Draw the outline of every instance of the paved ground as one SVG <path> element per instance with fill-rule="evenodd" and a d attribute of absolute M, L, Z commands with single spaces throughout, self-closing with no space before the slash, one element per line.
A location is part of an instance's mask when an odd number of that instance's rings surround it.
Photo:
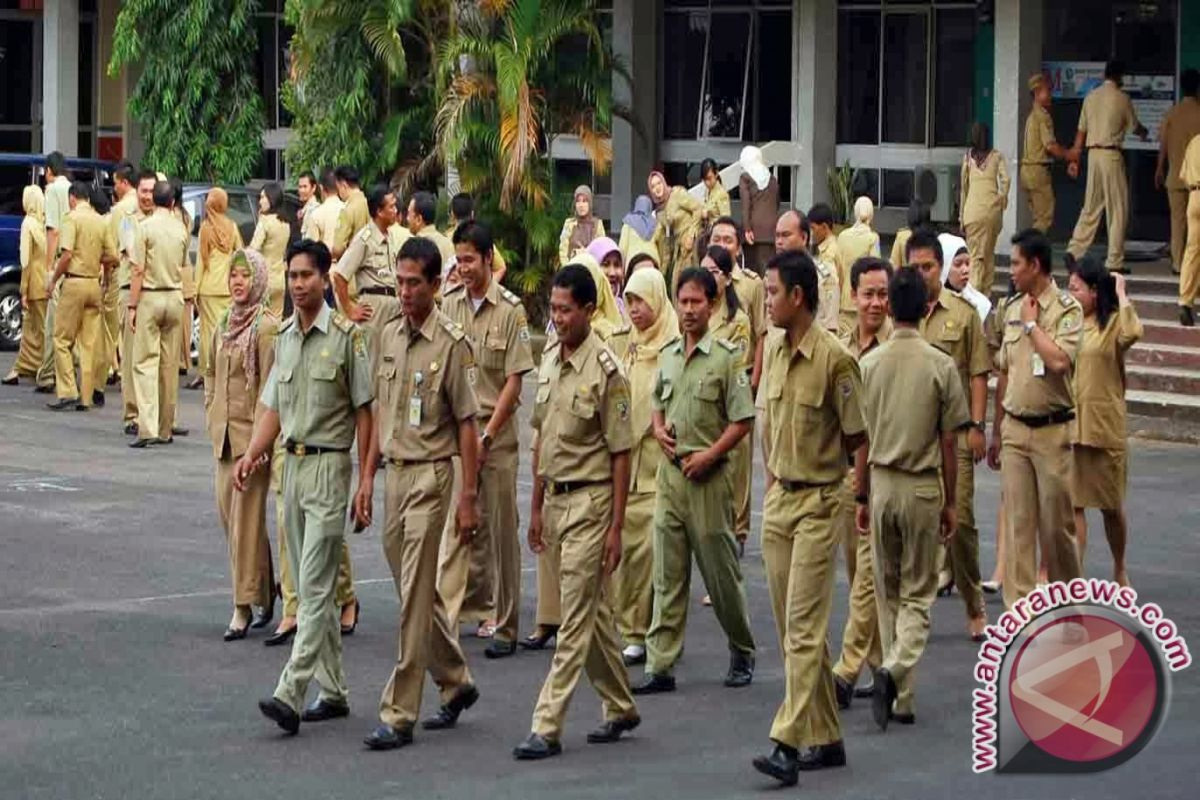
<path fill-rule="evenodd" d="M 598 702 L 589 687 L 581 686 L 571 710 L 563 757 L 543 764 L 517 764 L 509 751 L 524 735 L 549 656 L 545 653 L 486 663 L 479 639 L 463 638 L 483 696 L 454 732 L 418 735 L 416 746 L 395 753 L 365 753 L 359 741 L 373 724 L 377 697 L 395 656 L 397 603 L 375 529 L 352 541 L 363 623 L 344 651 L 353 700 L 351 719 L 306 727 L 298 738 L 286 740 L 257 713 L 254 700 L 270 693 L 286 653 L 261 647 L 261 636 L 227 645 L 219 637 L 229 616 L 227 561 L 211 493 L 211 452 L 202 434 L 200 394 L 184 392 L 182 420 L 194 433 L 171 448 L 132 451 L 121 434 L 115 392 L 107 409 L 92 414 L 51 414 L 28 388 L 0 388 L 0 737 L 0 797 L 15 800 L 86 798 L 391 798 L 575 797 L 722 798 L 759 796 L 773 785 L 749 768 L 750 758 L 766 747 L 770 721 L 782 693 L 782 673 L 756 540 L 744 561 L 752 616 L 760 650 L 754 686 L 737 692 L 720 687 L 727 657 L 715 621 L 699 604 L 699 580 L 678 694 L 642 702 L 643 725 L 632 738 L 612 746 L 588 746 L 583 735 L 598 719 Z M 919 676 L 919 725 L 878 734 L 863 703 L 842 716 L 850 767 L 803 777 L 799 792 L 841 797 L 954 798 L 1194 797 L 1195 745 L 1200 709 L 1196 667 L 1176 677 L 1170 718 L 1148 750 L 1113 772 L 1074 778 L 975 776 L 970 771 L 969 698 L 974 647 L 962 636 L 961 604 L 956 598 L 937 602 L 931 645 Z M 1200 561 L 1200 514 L 1194 496 L 1200 449 L 1134 444 L 1131 467 L 1132 580 L 1144 596 L 1159 601 L 1200 653 L 1200 613 L 1192 599 Z M 993 565 L 997 479 L 985 470 L 980 473 L 979 506 L 985 571 Z M 533 560 L 526 556 L 523 620 L 533 619 Z M 1088 563 L 1102 576 L 1107 557 L 1097 530 Z M 839 578 L 833 629 L 839 635 L 845 615 L 846 586 Z M 424 705 L 433 711 L 435 695 L 427 689 Z M 522 505 L 527 503 L 529 483 L 521 480 Z M 0 374 L 11 364 L 11 354 L 2 354 Z"/>

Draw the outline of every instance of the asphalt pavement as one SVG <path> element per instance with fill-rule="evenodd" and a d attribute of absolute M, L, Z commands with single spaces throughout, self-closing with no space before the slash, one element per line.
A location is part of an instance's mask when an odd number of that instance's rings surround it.
<path fill-rule="evenodd" d="M 225 644 L 220 637 L 231 613 L 227 558 L 212 492 L 212 451 L 203 432 L 201 393 L 181 391 L 181 421 L 192 433 L 171 446 L 132 451 L 120 429 L 120 391 L 109 389 L 107 408 L 84 414 L 46 411 L 45 399 L 25 386 L 0 388 L 0 799 L 135 798 L 697 798 L 758 797 L 776 786 L 749 766 L 752 756 L 768 750 L 770 723 L 783 694 L 783 671 L 763 574 L 757 514 L 743 565 L 759 658 L 753 686 L 733 691 L 720 685 L 729 657 L 714 616 L 700 604 L 702 581 L 693 579 L 686 654 L 677 671 L 679 692 L 640 701 L 642 727 L 612 746 L 585 744 L 585 733 L 599 721 L 599 700 L 583 679 L 571 707 L 561 757 L 540 763 L 513 762 L 510 749 L 525 736 L 550 653 L 527 654 L 494 663 L 483 659 L 484 642 L 464 625 L 462 639 L 482 698 L 451 732 L 418 732 L 415 745 L 395 752 L 366 753 L 360 740 L 375 725 L 378 695 L 396 657 L 398 603 L 379 540 L 379 524 L 350 541 L 362 621 L 343 649 L 352 702 L 349 719 L 303 726 L 299 737 L 286 738 L 257 712 L 256 699 L 270 696 L 287 650 L 262 648 L 260 631 L 244 641 Z M 966 639 L 962 603 L 956 595 L 935 604 L 931 639 L 917 679 L 917 724 L 877 732 L 865 700 L 841 715 L 849 766 L 801 776 L 800 786 L 781 793 L 854 798 L 956 798 L 1195 797 L 1195 739 L 1200 731 L 1200 688 L 1196 666 L 1175 675 L 1169 716 L 1156 739 L 1136 758 L 1110 772 L 1079 776 L 974 775 L 971 770 L 970 692 L 976 647 Z M 1195 500 L 1200 448 L 1135 442 L 1130 449 L 1130 577 L 1142 597 L 1158 602 L 1200 653 L 1200 616 L 1194 598 L 1200 563 L 1200 507 Z M 979 468 L 977 500 L 985 577 L 994 565 L 998 476 Z M 1093 519 L 1088 574 L 1107 578 L 1109 560 L 1098 516 Z M 535 586 L 533 557 L 525 552 L 522 623 L 532 627 Z M 831 633 L 836 648 L 846 614 L 846 583 L 839 567 Z M 531 487 L 525 458 L 518 490 L 525 520 Z M 436 694 L 427 682 L 423 713 L 436 710 Z M 761 467 L 755 478 L 755 508 L 761 508 Z M 7 372 L 13 354 L 0 354 L 0 373 Z M 989 597 L 989 616 L 999 615 L 999 601 Z"/>

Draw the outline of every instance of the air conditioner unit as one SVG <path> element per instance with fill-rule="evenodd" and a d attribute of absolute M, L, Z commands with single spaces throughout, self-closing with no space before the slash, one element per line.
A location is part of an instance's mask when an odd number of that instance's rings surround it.
<path fill-rule="evenodd" d="M 937 222 L 952 222 L 957 220 L 960 185 L 960 174 L 957 168 L 949 166 L 937 166 L 933 167 L 921 166 L 914 169 L 914 198 L 929 208 L 931 220 Z"/>

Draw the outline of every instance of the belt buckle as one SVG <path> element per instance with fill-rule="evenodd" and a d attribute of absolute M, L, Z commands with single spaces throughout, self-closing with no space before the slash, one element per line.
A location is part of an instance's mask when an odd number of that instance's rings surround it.
<path fill-rule="evenodd" d="M 306 446 L 302 443 L 297 443 L 299 444 L 294 445 L 293 451 L 294 455 L 300 457 L 304 457 L 307 452 Z"/>

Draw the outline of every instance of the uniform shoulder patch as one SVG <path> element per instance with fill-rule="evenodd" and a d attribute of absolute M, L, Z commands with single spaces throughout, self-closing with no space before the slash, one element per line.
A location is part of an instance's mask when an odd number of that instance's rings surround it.
<path fill-rule="evenodd" d="M 465 332 L 462 327 L 452 320 L 442 315 L 440 322 L 442 326 L 452 337 L 455 341 L 459 341 L 465 338 Z"/>
<path fill-rule="evenodd" d="M 460 283 L 443 290 L 443 297 L 455 296 L 465 291 L 465 285 Z"/>
<path fill-rule="evenodd" d="M 610 376 L 618 371 L 618 365 L 615 358 L 609 349 L 605 348 L 599 351 L 598 355 L 598 359 L 606 375 Z"/>
<path fill-rule="evenodd" d="M 1078 304 L 1077 302 L 1070 293 L 1066 291 L 1059 292 L 1059 301 L 1062 306 L 1069 309 Z"/>
<path fill-rule="evenodd" d="M 296 315 L 294 314 L 281 321 L 283 322 L 280 324 L 279 331 L 281 332 L 285 331 L 292 327 L 296 319 Z"/>
<path fill-rule="evenodd" d="M 728 351 L 734 353 L 740 352 L 740 348 L 735 344 L 729 340 L 724 338 L 717 338 L 716 341 L 719 345 Z"/>
<path fill-rule="evenodd" d="M 514 293 L 502 286 L 499 287 L 501 296 L 512 305 L 516 306 L 521 305 L 521 299 Z"/>
<path fill-rule="evenodd" d="M 341 312 L 335 311 L 332 315 L 332 320 L 335 326 L 344 332 L 350 332 L 355 326 L 352 320 L 342 314 Z"/>
<path fill-rule="evenodd" d="M 369 243 L 371 236 L 370 225 L 363 227 L 356 235 L 358 239 L 365 243 Z"/>

